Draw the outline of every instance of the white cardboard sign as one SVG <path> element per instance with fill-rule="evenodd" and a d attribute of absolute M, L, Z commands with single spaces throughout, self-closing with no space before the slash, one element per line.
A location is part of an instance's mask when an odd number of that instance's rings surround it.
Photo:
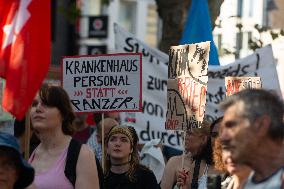
<path fill-rule="evenodd" d="M 141 54 L 137 53 L 123 53 L 121 54 L 113 54 L 89 56 L 84 56 L 64 57 L 62 61 L 62 85 L 69 95 L 75 112 L 96 112 L 125 111 L 141 111 L 142 103 L 142 87 L 141 83 L 142 75 L 142 68 L 141 70 L 142 63 Z"/>
<path fill-rule="evenodd" d="M 230 96 L 233 95 L 233 94 L 245 89 L 260 88 L 261 88 L 261 78 L 259 77 L 225 77 L 225 84 L 226 92 L 226 96 Z"/>
<path fill-rule="evenodd" d="M 175 79 L 168 79 L 167 100 L 167 112 L 166 119 L 165 128 L 171 130 L 190 130 L 193 128 L 200 128 L 205 114 L 205 110 L 206 96 L 207 85 L 206 85 L 208 77 L 206 76 L 202 76 L 204 77 L 203 81 L 206 80 L 205 84 L 198 82 L 193 78 L 189 76 L 188 77 L 182 76 Z"/>

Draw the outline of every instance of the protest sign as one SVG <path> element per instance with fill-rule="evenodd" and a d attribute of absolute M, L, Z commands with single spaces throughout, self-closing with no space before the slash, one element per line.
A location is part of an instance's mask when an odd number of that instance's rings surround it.
<path fill-rule="evenodd" d="M 146 44 L 138 39 L 133 35 L 117 25 L 114 26 L 115 40 L 115 44 L 117 52 L 142 52 L 143 68 L 142 84 L 143 92 L 142 113 L 121 113 L 121 119 L 123 123 L 126 123 L 134 126 L 138 134 L 141 143 L 145 143 L 153 139 L 158 138 L 163 139 L 165 144 L 173 147 L 177 149 L 181 149 L 182 142 L 182 136 L 180 131 L 165 130 L 165 126 L 167 106 L 167 90 L 168 68 L 167 68 L 169 57 L 168 55 L 156 49 L 150 47 Z M 281 94 L 274 60 L 271 48 L 271 46 L 267 46 L 258 50 L 253 54 L 247 57 L 234 62 L 225 66 L 208 66 L 208 77 L 205 114 L 206 118 L 212 121 L 223 113 L 219 111 L 218 104 L 226 97 L 226 92 L 224 84 L 224 78 L 227 76 L 259 76 L 262 80 L 262 88 L 275 90 L 279 94 Z"/>
<path fill-rule="evenodd" d="M 196 81 L 191 77 L 184 77 L 182 76 L 175 79 L 168 79 L 167 100 L 167 111 L 165 127 L 166 129 L 175 130 L 190 130 L 193 128 L 197 128 L 201 127 L 201 123 L 202 123 L 205 112 L 206 95 L 207 85 L 206 85 L 208 77 L 204 76 L 203 81 L 205 81 L 205 84 Z"/>
<path fill-rule="evenodd" d="M 206 86 L 208 79 L 207 74 L 209 54 L 210 46 L 210 42 L 201 42 L 203 43 L 190 44 L 175 46 L 171 46 L 169 53 L 169 64 L 168 68 L 169 78 L 168 82 L 167 97 L 167 110 L 165 126 L 166 129 L 175 130 L 187 130 L 193 128 L 200 128 L 203 120 L 205 110 L 206 94 Z"/>
<path fill-rule="evenodd" d="M 259 77 L 225 77 L 225 84 L 226 92 L 226 96 L 229 96 L 242 90 L 247 89 L 257 88 L 261 88 L 261 78 Z"/>
<path fill-rule="evenodd" d="M 272 45 L 273 53 L 276 63 L 277 66 L 276 67 L 278 75 L 279 82 L 282 93 L 282 99 L 284 99 L 284 71 L 283 73 L 284 67 L 284 55 L 283 57 L 284 51 L 284 38 L 283 36 L 279 38 L 278 38 L 272 42 Z"/>
<path fill-rule="evenodd" d="M 218 105 L 226 96 L 226 91 L 225 87 L 224 82 L 225 77 L 229 76 L 236 77 L 242 77 L 246 76 L 249 77 L 256 76 L 261 78 L 262 88 L 266 89 L 273 90 L 281 97 L 281 92 L 277 74 L 275 61 L 273 56 L 272 49 L 270 45 L 269 45 L 257 50 L 254 54 L 253 54 L 241 59 L 237 60 L 233 63 L 222 66 L 209 66 L 208 71 L 207 99 L 206 106 L 206 116 L 211 122 L 220 116 L 222 116 L 222 112 L 219 111 Z"/>
<path fill-rule="evenodd" d="M 210 46 L 210 42 L 202 42 L 200 43 L 175 46 L 171 46 L 170 50 L 169 51 L 169 66 L 168 68 L 169 78 L 175 78 L 179 76 L 190 76 L 194 78 L 195 78 L 208 75 L 207 74 L 208 66 L 209 54 Z"/>
<path fill-rule="evenodd" d="M 123 53 L 119 54 L 112 54 L 92 56 L 84 56 L 64 57 L 62 61 L 62 85 L 69 95 L 75 112 L 92 112 L 96 111 L 99 112 L 122 111 L 141 111 L 142 105 L 141 97 L 142 99 L 141 82 L 142 77 L 141 68 L 142 64 L 141 54 L 137 53 Z"/>
<path fill-rule="evenodd" d="M 129 52 L 134 53 L 141 52 L 142 54 L 143 67 L 142 86 L 143 95 L 142 112 L 134 113 L 120 113 L 122 124 L 126 124 L 134 126 L 139 137 L 139 142 L 144 143 L 157 138 L 161 139 L 165 145 L 171 146 L 181 150 L 182 138 L 181 132 L 177 132 L 169 130 L 165 130 L 165 125 L 167 106 L 167 93 L 168 65 L 169 56 L 168 55 L 156 49 L 150 47 L 146 44 L 138 39 L 132 34 L 115 24 L 114 27 L 116 52 Z"/>

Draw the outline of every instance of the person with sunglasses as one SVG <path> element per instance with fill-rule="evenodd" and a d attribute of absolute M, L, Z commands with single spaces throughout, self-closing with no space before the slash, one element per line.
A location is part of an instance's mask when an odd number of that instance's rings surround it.
<path fill-rule="evenodd" d="M 221 118 L 216 120 L 210 124 L 208 121 L 204 120 L 201 128 L 196 128 L 189 131 L 187 133 L 188 142 L 186 139 L 186 146 L 188 146 L 193 158 L 194 166 L 192 165 L 189 170 L 183 169 L 178 172 L 177 186 L 181 188 L 200 189 L 205 189 L 207 186 L 207 179 L 208 175 L 220 173 L 214 168 L 213 155 L 213 148 L 215 141 L 218 136 L 219 125 Z M 199 146 L 199 148 L 197 144 L 201 141 L 207 141 L 204 143 L 201 142 L 203 145 Z"/>

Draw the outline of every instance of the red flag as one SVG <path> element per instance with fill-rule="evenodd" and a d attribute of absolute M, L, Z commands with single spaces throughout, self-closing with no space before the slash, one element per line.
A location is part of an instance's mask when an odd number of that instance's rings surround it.
<path fill-rule="evenodd" d="M 50 62 L 50 50 L 51 46 L 50 39 L 50 0 L 0 0 L 0 77 L 6 78 L 6 86 L 4 90 L 3 101 L 3 108 L 19 119 L 23 118 L 35 95 L 47 73 Z"/>

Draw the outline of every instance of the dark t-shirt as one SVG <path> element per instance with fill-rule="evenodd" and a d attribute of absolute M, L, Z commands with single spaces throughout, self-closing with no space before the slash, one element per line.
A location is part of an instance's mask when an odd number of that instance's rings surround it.
<path fill-rule="evenodd" d="M 139 166 L 139 167 L 135 172 L 135 174 L 136 182 L 131 182 L 128 178 L 127 174 L 126 173 L 118 174 L 111 172 L 109 174 L 105 179 L 104 186 L 105 189 L 159 189 L 156 178 L 152 171 L 151 171 L 148 169 L 141 166 Z"/>

